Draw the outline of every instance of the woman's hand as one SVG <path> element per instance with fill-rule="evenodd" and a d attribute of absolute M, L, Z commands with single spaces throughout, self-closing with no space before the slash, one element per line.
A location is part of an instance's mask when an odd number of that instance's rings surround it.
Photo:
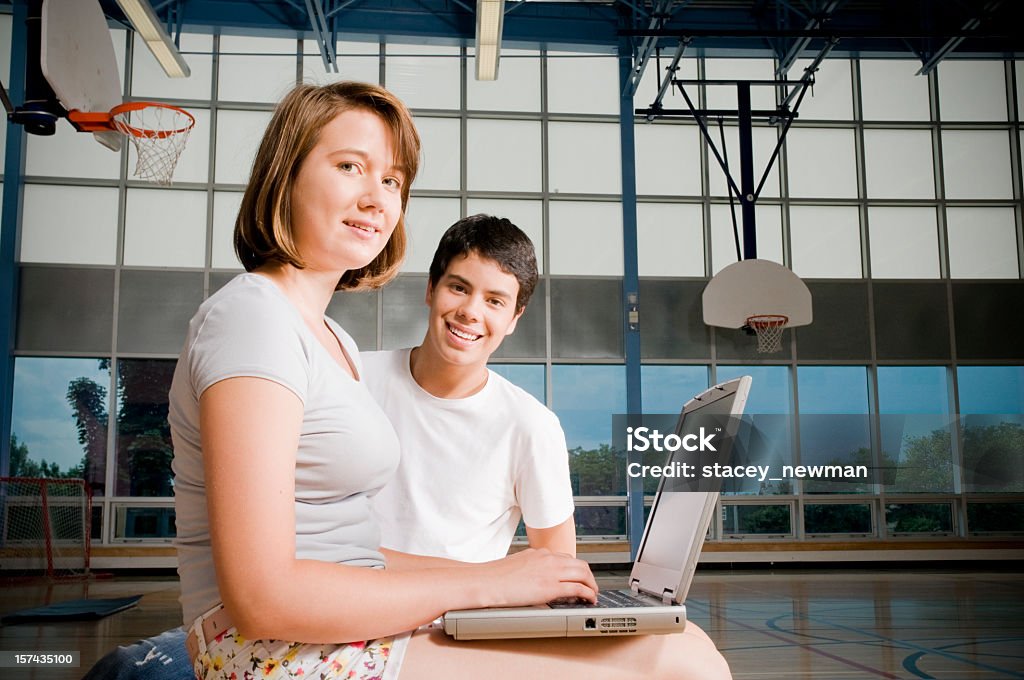
<path fill-rule="evenodd" d="M 595 603 L 599 588 L 588 565 L 585 561 L 563 554 L 555 553 L 543 548 L 525 550 L 500 560 L 482 564 L 478 568 L 486 570 L 493 583 L 490 588 L 490 593 L 496 600 L 487 606 L 516 606 L 541 604 L 557 599 L 576 598 Z"/>

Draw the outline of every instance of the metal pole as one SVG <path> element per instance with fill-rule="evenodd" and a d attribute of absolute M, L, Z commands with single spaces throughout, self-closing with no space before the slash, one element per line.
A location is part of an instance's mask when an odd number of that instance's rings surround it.
<path fill-rule="evenodd" d="M 749 82 L 742 81 L 737 83 L 737 99 L 740 157 L 740 201 L 742 210 L 743 232 L 743 259 L 756 259 L 756 240 L 755 189 L 754 184 L 751 103 L 751 86 Z"/>

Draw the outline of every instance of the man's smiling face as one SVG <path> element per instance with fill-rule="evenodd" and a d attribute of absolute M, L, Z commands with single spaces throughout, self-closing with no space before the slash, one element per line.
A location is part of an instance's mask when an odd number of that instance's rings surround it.
<path fill-rule="evenodd" d="M 426 302 L 430 309 L 426 342 L 437 356 L 448 362 L 463 366 L 478 365 L 483 366 L 507 335 L 511 334 L 521 313 L 515 309 L 520 285 L 515 276 L 502 270 L 496 262 L 471 252 L 452 260 L 436 285 L 427 287 Z"/>

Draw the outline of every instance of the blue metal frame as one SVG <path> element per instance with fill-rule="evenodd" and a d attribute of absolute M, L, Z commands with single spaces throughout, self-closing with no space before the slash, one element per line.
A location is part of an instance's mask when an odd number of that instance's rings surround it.
<path fill-rule="evenodd" d="M 15 260 L 21 219 L 24 188 L 25 133 L 21 124 L 7 122 L 7 130 L 2 209 L 2 227 L 0 231 L 0 291 L 5 291 L 0 297 L 0 335 L 5 345 L 0 363 L 0 463 L 0 476 L 6 476 L 9 472 L 12 423 L 15 339 L 18 298 L 18 268 Z M 26 21 L 28 9 L 26 0 L 15 0 L 13 6 L 9 93 L 12 102 L 20 102 L 24 100 L 27 51 L 27 34 Z"/>
<path fill-rule="evenodd" d="M 623 325 L 626 378 L 626 413 L 631 414 L 642 414 L 640 333 L 639 320 L 639 291 L 635 144 L 633 96 L 628 89 L 633 69 L 633 52 L 630 40 L 622 39 L 619 43 L 620 108 L 619 113 L 622 193 L 623 253 Z M 636 557 L 644 528 L 643 495 L 643 480 L 639 478 L 627 478 L 627 517 L 631 559 Z M 641 454 L 630 451 L 627 455 L 627 463 L 640 462 Z"/>

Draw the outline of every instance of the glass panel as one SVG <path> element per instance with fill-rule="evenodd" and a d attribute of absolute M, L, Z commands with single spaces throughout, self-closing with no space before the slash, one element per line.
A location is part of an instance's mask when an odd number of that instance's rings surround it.
<path fill-rule="evenodd" d="M 387 350 L 417 346 L 423 341 L 427 326 L 427 309 L 424 302 L 427 280 L 427 276 L 416 276 L 402 275 L 382 290 L 382 329 L 381 348 Z"/>
<path fill-rule="evenodd" d="M 778 133 L 774 127 L 754 127 L 752 131 L 753 153 L 754 157 L 753 168 L 755 190 L 760 181 L 778 141 Z M 731 175 L 738 188 L 741 181 L 741 171 L 738 129 L 732 125 L 724 127 L 726 146 L 724 159 L 728 161 Z M 709 147 L 708 155 L 710 195 L 727 197 L 729 194 L 728 185 L 724 171 Z M 779 159 L 775 160 L 759 197 L 779 197 Z M 722 154 L 721 136 L 717 129 L 710 130 L 716 149 Z M 792 130 L 787 139 L 792 138 Z"/>
<path fill-rule="evenodd" d="M 866 129 L 864 133 L 867 195 L 871 198 L 911 199 L 915 198 L 932 199 L 935 195 L 932 142 L 931 132 L 926 130 L 884 130 Z"/>
<path fill-rule="evenodd" d="M 879 359 L 920 361 L 926 359 L 948 361 L 950 356 L 950 326 L 947 285 L 940 281 L 892 281 L 876 280 L 872 287 L 873 291 L 872 304 L 875 323 L 876 353 Z"/>
<path fill-rule="evenodd" d="M 626 537 L 626 508 L 622 506 L 577 506 L 575 510 L 575 518 L 577 537 L 591 537 L 606 536 L 612 538 Z"/>
<path fill-rule="evenodd" d="M 118 207 L 118 190 L 113 188 L 37 185 L 25 184 L 24 191 L 20 262 L 49 262 L 83 264 L 114 264 L 116 252 Z"/>
<path fill-rule="evenodd" d="M 809 535 L 840 534 L 872 534 L 870 505 L 866 504 L 821 504 L 809 503 L 804 505 L 804 513 L 805 533 Z"/>
<path fill-rule="evenodd" d="M 118 406 L 117 421 L 117 467 L 116 496 L 170 496 L 173 492 L 173 481 L 170 467 L 173 451 L 167 418 L 168 408 L 168 393 L 176 364 L 174 360 L 119 359 L 117 363 L 118 376 L 117 397 Z"/>
<path fill-rule="evenodd" d="M 51 136 L 45 136 L 26 134 L 25 175 L 117 179 L 120 175 L 120 155 L 98 143 L 92 134 L 76 132 L 71 125 L 57 120 L 56 133 Z"/>
<path fill-rule="evenodd" d="M 856 198 L 858 194 L 855 155 L 855 139 L 854 130 L 813 128 L 799 128 L 794 126 L 790 131 L 785 142 L 787 151 L 789 194 L 794 197 Z"/>
<path fill-rule="evenodd" d="M 62 353 L 67 351 L 109 354 L 112 344 L 114 285 L 114 273 L 113 269 L 43 267 L 23 266 L 20 270 L 16 349 L 24 350 Z"/>
<path fill-rule="evenodd" d="M 490 191 L 522 191 L 541 192 L 541 123 L 537 121 L 514 121 L 471 119 L 467 123 L 467 184 L 469 190 Z M 444 153 L 454 154 L 459 147 L 457 143 Z"/>
<path fill-rule="evenodd" d="M 551 122 L 548 127 L 549 137 L 548 159 L 549 163 L 549 191 L 556 193 L 618 194 L 621 190 L 620 134 L 617 124 L 603 123 Z"/>
<path fill-rule="evenodd" d="M 386 86 L 409 107 L 415 109 L 460 109 L 461 85 L 460 48 L 444 46 L 401 44 L 394 43 L 386 45 Z"/>
<path fill-rule="evenodd" d="M 854 360 L 865 360 L 872 356 L 869 334 L 868 288 L 864 281 L 851 282 L 837 281 L 808 281 L 808 285 L 813 301 L 813 323 L 795 330 L 800 359 L 835 360 L 841 359 Z"/>
<path fill-rule="evenodd" d="M 460 219 L 460 201 L 456 198 L 415 197 L 409 202 L 406 214 L 406 228 L 408 239 L 407 257 L 401 271 L 408 273 L 427 272 L 440 238 L 448 228 Z"/>
<path fill-rule="evenodd" d="M 486 214 L 507 218 L 528 235 L 533 244 L 536 254 L 539 271 L 544 274 L 544 270 L 543 207 L 541 201 L 470 198 L 467 202 L 467 215 Z"/>
<path fill-rule="evenodd" d="M 957 370 L 963 444 L 964 472 L 964 486 L 966 492 L 1024 492 L 1024 366 L 961 366 Z"/>
<path fill-rule="evenodd" d="M 987 533 L 1001 533 L 1008 532 L 1019 533 L 1024 531 L 1024 503 L 968 503 L 967 508 L 968 529 L 970 534 Z"/>
<path fill-rule="evenodd" d="M 711 355 L 709 327 L 702 320 L 701 297 L 706 284 L 705 279 L 659 279 L 641 278 L 639 288 L 641 311 L 641 355 L 643 359 L 685 359 L 708 360 Z"/>
<path fill-rule="evenodd" d="M 634 128 L 636 165 L 636 192 L 641 195 L 701 196 L 700 131 L 696 126 L 677 124 L 636 124 Z"/>
<path fill-rule="evenodd" d="M 996 131 L 978 131 L 944 130 L 942 134 L 943 158 L 946 197 L 957 199 L 1009 199 L 1013 197 L 1011 174 L 1009 139 L 1006 132 Z"/>
<path fill-rule="evenodd" d="M 327 72 L 324 67 L 317 43 L 311 39 L 303 41 L 303 57 L 302 64 L 303 82 L 323 84 L 344 80 L 351 80 L 379 84 L 380 69 L 379 42 L 359 42 L 339 41 L 336 46 L 339 73 Z"/>
<path fill-rule="evenodd" d="M 886 472 L 885 477 L 886 490 L 890 493 L 903 492 L 953 492 L 952 454 L 948 408 L 947 368 L 940 366 L 879 366 L 878 371 L 878 393 L 881 425 L 882 467 Z"/>
<path fill-rule="evenodd" d="M 740 80 L 774 80 L 775 61 L 768 59 L 750 59 L 738 58 L 734 59 L 710 58 L 705 61 L 705 78 L 711 80 L 719 79 Z M 723 86 L 706 86 L 708 108 L 717 108 L 736 109 L 737 105 L 736 85 L 725 85 Z M 776 104 L 774 88 L 769 86 L 751 86 L 751 104 L 753 109 L 764 109 L 775 110 Z M 688 86 L 687 90 L 696 105 L 695 88 Z"/>
<path fill-rule="evenodd" d="M 622 282 L 614 279 L 555 279 L 550 281 L 551 291 L 551 310 L 550 321 L 551 343 L 551 357 L 571 359 L 586 358 L 619 359 L 623 358 L 622 309 Z"/>
<path fill-rule="evenodd" d="M 272 116 L 272 112 L 254 111 L 237 111 L 220 109 L 217 118 L 216 163 L 215 179 L 218 184 L 228 183 L 247 184 L 255 155 L 264 132 Z"/>
<path fill-rule="evenodd" d="M 277 103 L 296 83 L 297 56 L 298 42 L 294 39 L 222 35 L 220 42 L 218 97 L 220 101 L 260 102 Z"/>
<path fill-rule="evenodd" d="M 948 207 L 946 213 L 950 276 L 954 278 L 1017 278 L 1019 274 L 1015 217 L 1013 208 L 960 208 Z"/>
<path fill-rule="evenodd" d="M 919 61 L 882 59 L 868 60 L 860 60 L 862 110 L 864 120 L 879 121 L 924 121 L 930 119 L 929 86 L 927 76 L 915 76 L 921 65 Z"/>
<path fill-rule="evenodd" d="M 547 60 L 548 108 L 549 112 L 602 114 L 617 115 L 619 108 L 619 89 L 618 60 L 612 56 L 569 52 L 550 52 Z"/>
<path fill-rule="evenodd" d="M 461 155 L 461 125 L 459 119 L 433 118 L 420 116 L 415 119 L 421 142 L 421 152 L 422 162 L 412 189 L 442 189 L 456 190 L 460 188 Z"/>
<path fill-rule="evenodd" d="M 29 477 L 72 477 L 86 479 L 96 496 L 105 494 L 105 481 L 110 373 L 108 359 L 81 359 L 18 357 L 14 361 L 14 376 L 10 462 L 9 475 Z"/>
<path fill-rule="evenodd" d="M 867 466 L 870 470 L 875 468 L 871 445 L 868 398 L 868 385 L 866 368 L 861 366 L 800 366 L 797 371 L 800 419 L 801 466 Z M 837 480 L 807 479 L 804 483 L 804 491 L 808 493 L 858 493 L 871 491 L 870 482 L 863 479 Z"/>
<path fill-rule="evenodd" d="M 790 207 L 790 231 L 793 271 L 803 278 L 862 278 L 862 273 L 859 211 L 856 207 L 838 206 L 794 206 Z"/>
<path fill-rule="evenodd" d="M 737 261 L 735 237 L 730 206 L 721 204 L 712 204 L 711 209 L 711 231 L 713 272 L 717 274 L 723 268 Z M 780 206 L 773 205 L 760 205 L 755 208 L 756 241 L 758 258 L 783 263 L 783 250 Z M 742 216 L 740 206 L 736 204 L 736 223 L 741 254 L 744 243 Z"/>
<path fill-rule="evenodd" d="M 701 205 L 685 204 L 665 204 L 639 203 L 637 207 L 638 268 L 640 276 L 684 276 L 703 277 L 705 272 L 704 251 L 703 209 Z"/>
<path fill-rule="evenodd" d="M 2 14 L 0 17 L 0 44 L 12 45 L 12 17 L 8 14 Z M 10 65 L 10 50 L 0 50 L 0 77 L 5 83 L 9 83 Z"/>
<path fill-rule="evenodd" d="M 155 539 L 172 538 L 176 536 L 175 511 L 173 507 L 154 507 L 150 506 L 130 507 L 120 505 L 115 507 L 114 528 L 114 539 Z"/>
<path fill-rule="evenodd" d="M 939 87 L 941 120 L 946 121 L 1007 121 L 1006 76 L 1003 61 L 957 60 L 944 60 L 937 68 Z"/>
<path fill-rule="evenodd" d="M 791 438 L 792 426 L 792 403 L 790 373 L 786 366 L 749 366 L 719 366 L 714 381 L 721 382 L 745 375 L 752 376 L 752 387 L 743 418 L 745 424 L 738 433 L 732 454 L 734 465 L 769 465 L 771 476 L 780 476 L 783 465 L 793 465 L 793 459 Z M 760 482 L 757 478 L 744 478 L 723 484 L 722 495 L 760 495 L 791 494 L 795 492 L 790 480 Z"/>
<path fill-rule="evenodd" d="M 623 271 L 622 230 L 622 209 L 620 203 L 590 203 L 571 201 L 552 201 L 549 205 L 549 252 L 550 274 L 568 274 L 621 276 Z M 601 244 L 600 249 L 589 249 L 584 244 Z"/>
<path fill-rule="evenodd" d="M 849 59 L 829 58 L 821 62 L 815 75 L 815 83 L 811 91 L 807 92 L 801 104 L 798 112 L 801 120 L 850 120 L 853 116 L 851 63 Z M 811 64 L 811 60 L 797 60 L 789 72 L 789 79 L 797 79 L 802 77 L 805 68 Z"/>
<path fill-rule="evenodd" d="M 791 507 L 787 505 L 776 504 L 772 505 L 739 505 L 723 504 L 722 508 L 723 528 L 723 535 L 778 535 L 789 536 L 793 534 L 791 519 Z"/>
<path fill-rule="evenodd" d="M 243 269 L 234 251 L 233 238 L 234 227 L 243 194 L 239 192 L 216 191 L 213 198 L 213 235 L 211 259 L 212 268 L 237 269 Z"/>
<path fill-rule="evenodd" d="M 871 274 L 873 278 L 936 278 L 940 276 L 939 265 L 938 238 L 935 209 L 930 207 L 872 207 L 868 210 L 871 262 Z"/>
<path fill-rule="evenodd" d="M 467 109 L 472 110 L 539 112 L 541 107 L 540 86 L 540 58 L 537 50 L 518 50 L 502 48 L 500 57 L 499 70 L 500 79 L 495 81 L 478 81 L 475 77 L 474 49 L 470 47 L 466 73 L 467 99 Z"/>
<path fill-rule="evenodd" d="M 709 387 L 708 367 L 700 365 L 642 365 L 641 370 L 641 397 L 643 414 L 678 414 L 686 402 Z"/>
<path fill-rule="evenodd" d="M 162 353 L 178 355 L 185 340 L 189 321 L 195 313 L 203 298 L 203 273 L 195 271 L 123 270 L 121 274 L 118 304 L 117 348 L 119 352 Z"/>
<path fill-rule="evenodd" d="M 620 365 L 553 365 L 552 370 L 552 408 L 559 418 L 566 437 L 569 450 L 570 476 L 574 495 L 594 496 L 626 495 L 625 453 L 612 449 L 612 415 L 625 412 L 625 367 Z"/>
<path fill-rule="evenodd" d="M 179 191 L 164 189 L 141 189 L 129 188 L 127 192 L 123 259 L 126 266 L 203 267 L 205 260 L 207 195 L 205 191 Z"/>
<path fill-rule="evenodd" d="M 211 35 L 192 34 L 183 32 L 180 36 L 179 48 L 185 61 L 189 66 L 191 72 L 188 78 L 169 78 L 139 35 L 134 33 L 132 79 L 131 92 L 133 97 L 143 99 L 172 99 L 209 100 L 211 95 L 213 39 Z"/>
<path fill-rule="evenodd" d="M 544 365 L 532 364 L 489 364 L 488 367 L 495 373 L 503 377 L 524 390 L 544 405 L 546 392 L 545 369 Z"/>
<path fill-rule="evenodd" d="M 887 530 L 890 535 L 907 534 L 951 534 L 953 529 L 952 516 L 952 506 L 948 503 L 892 503 L 886 505 L 886 520 Z"/>

